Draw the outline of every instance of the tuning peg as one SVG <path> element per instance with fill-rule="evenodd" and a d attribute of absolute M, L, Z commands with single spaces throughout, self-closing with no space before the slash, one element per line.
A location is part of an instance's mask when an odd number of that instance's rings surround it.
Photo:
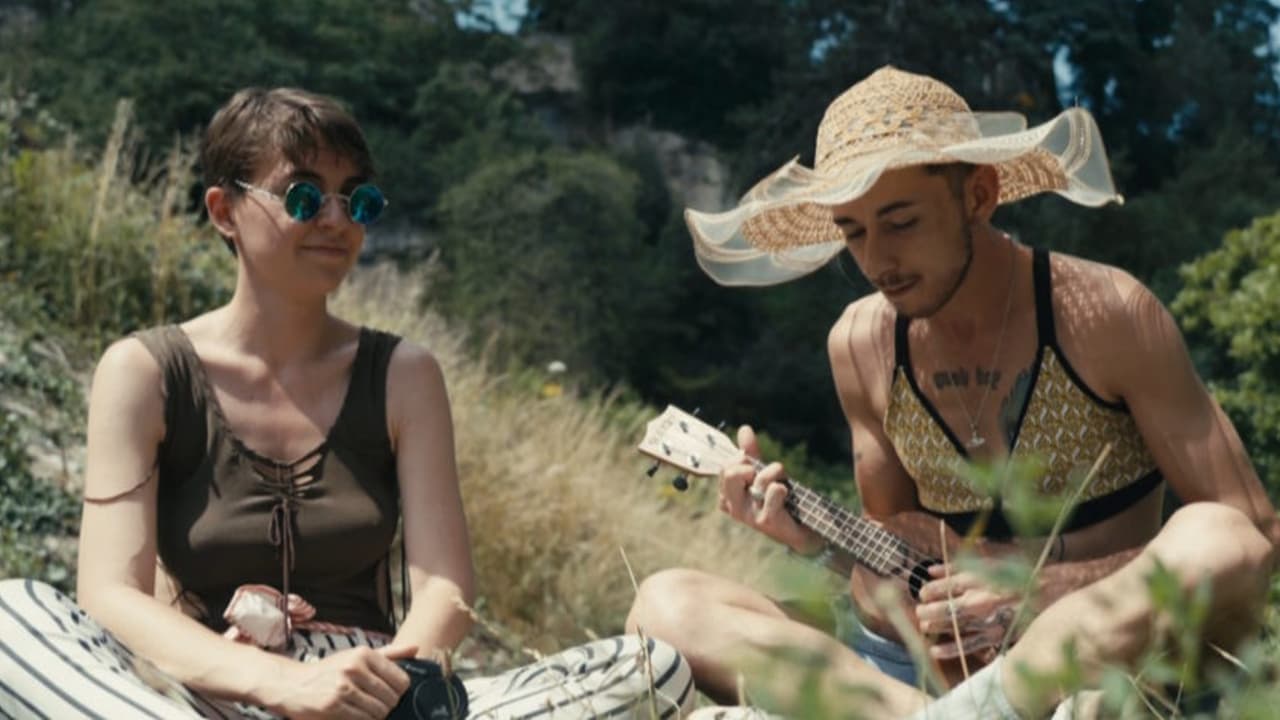
<path fill-rule="evenodd" d="M 691 414 L 691 415 L 695 417 L 699 417 L 700 413 L 700 407 L 695 407 Z"/>
<path fill-rule="evenodd" d="M 672 487 L 678 491 L 683 492 L 687 490 L 689 486 L 688 480 L 685 475 L 681 474 L 674 477 L 672 481 Z"/>
<path fill-rule="evenodd" d="M 717 431 L 724 431 L 728 423 L 722 420 L 716 426 Z"/>
<path fill-rule="evenodd" d="M 655 462 L 644 472 L 647 476 L 652 478 L 660 468 L 660 463 Z"/>

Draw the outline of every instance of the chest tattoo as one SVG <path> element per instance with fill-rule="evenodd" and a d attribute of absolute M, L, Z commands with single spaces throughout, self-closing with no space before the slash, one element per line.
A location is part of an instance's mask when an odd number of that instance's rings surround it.
<path fill-rule="evenodd" d="M 1002 403 L 1000 411 L 999 422 L 1008 444 L 1012 446 L 1018 426 L 1019 418 L 1024 407 L 1030 390 L 1032 367 L 1027 367 L 1019 373 L 1014 380 L 1010 391 Z"/>
<path fill-rule="evenodd" d="M 954 369 L 937 371 L 932 374 L 932 379 L 935 389 L 939 390 L 950 389 L 965 389 L 971 386 L 978 387 L 986 387 L 997 391 L 1003 373 L 999 369 L 987 368 L 978 366 L 973 368 L 973 372 L 963 366 Z"/>

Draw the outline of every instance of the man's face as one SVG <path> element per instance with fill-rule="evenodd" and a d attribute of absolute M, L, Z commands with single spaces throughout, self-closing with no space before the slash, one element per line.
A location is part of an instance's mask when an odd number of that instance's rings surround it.
<path fill-rule="evenodd" d="M 972 253 L 972 241 L 963 209 L 963 201 L 944 173 L 930 174 L 922 165 L 885 172 L 867 194 L 850 202 L 832 207 L 834 220 L 845 236 L 848 249 L 864 275 L 902 315 L 915 318 L 927 317 L 939 311 L 953 295 L 965 276 Z"/>

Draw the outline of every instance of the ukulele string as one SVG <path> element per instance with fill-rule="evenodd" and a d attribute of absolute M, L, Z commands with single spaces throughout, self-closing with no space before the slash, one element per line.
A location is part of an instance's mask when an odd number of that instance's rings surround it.
<path fill-rule="evenodd" d="M 914 593 L 921 587 L 932 580 L 926 567 L 930 559 L 877 525 L 871 524 L 879 537 L 872 539 L 854 539 L 855 547 L 849 548 L 843 547 L 844 543 L 832 543 L 856 559 L 859 551 L 883 558 L 901 558 L 899 562 L 892 563 L 886 562 L 887 568 L 879 568 L 868 562 L 858 561 L 878 575 L 892 581 L 898 581 Z M 788 486 L 789 493 L 786 502 L 798 509 L 812 510 L 816 508 L 804 508 L 797 504 L 796 493 L 791 489 L 795 486 Z M 767 466 L 762 460 L 749 458 L 756 471 L 761 471 Z M 843 524 L 838 528 L 847 530 L 850 524 Z M 835 526 L 828 519 L 827 524 Z"/>
<path fill-rule="evenodd" d="M 853 515 L 845 511 L 846 518 L 826 519 L 822 521 L 833 530 L 843 530 L 845 535 L 852 538 L 853 548 L 847 547 L 845 542 L 831 543 L 850 555 L 860 564 L 887 580 L 901 582 L 914 596 L 922 586 L 932 580 L 928 572 L 928 565 L 934 561 L 878 525 L 869 522 L 872 538 L 863 537 L 847 532 L 857 520 Z M 725 463 L 744 459 L 748 459 L 757 473 L 767 466 L 762 460 L 744 455 L 739 451 L 729 456 L 729 450 L 734 446 L 721 447 L 714 440 L 714 435 L 708 433 L 706 437 L 698 439 L 712 455 L 721 455 L 718 459 Z M 815 495 L 812 508 L 797 505 L 797 493 L 790 489 L 785 503 L 800 511 L 820 509 Z M 689 460 L 696 469 L 704 460 L 694 453 L 689 453 Z M 860 554 L 883 560 L 880 564 L 859 559 Z M 683 422 L 679 428 L 687 435 L 695 435 Z M 662 454 L 669 457 L 672 453 L 664 445 Z M 831 532 L 830 535 L 839 537 L 841 532 Z M 822 534 L 822 529 L 815 526 L 814 530 Z"/>

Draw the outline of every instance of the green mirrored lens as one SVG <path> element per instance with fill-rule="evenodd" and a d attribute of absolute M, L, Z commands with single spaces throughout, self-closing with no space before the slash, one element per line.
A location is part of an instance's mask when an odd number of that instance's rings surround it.
<path fill-rule="evenodd" d="M 310 220 L 318 213 L 324 201 L 324 196 L 318 187 L 308 182 L 293 183 L 287 190 L 284 199 L 284 206 L 288 214 L 296 221 L 303 222 Z"/>
<path fill-rule="evenodd" d="M 386 200 L 379 188 L 371 184 L 364 184 L 355 188 L 352 192 L 349 199 L 349 213 L 354 222 L 364 225 L 372 224 L 379 218 L 386 205 Z"/>

